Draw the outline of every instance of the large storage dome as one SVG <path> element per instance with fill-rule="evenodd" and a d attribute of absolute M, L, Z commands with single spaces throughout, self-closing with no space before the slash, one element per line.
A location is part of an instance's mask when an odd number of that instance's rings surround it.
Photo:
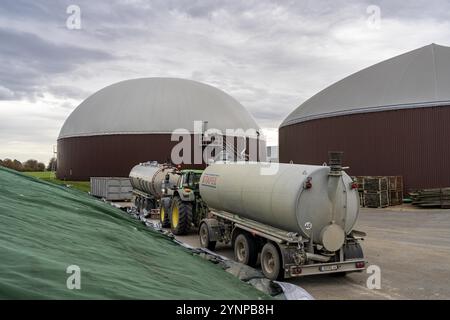
<path fill-rule="evenodd" d="M 258 126 L 247 110 L 233 98 L 217 88 L 191 80 L 168 78 L 143 78 L 120 82 L 107 87 L 90 96 L 75 109 L 63 125 L 58 138 L 58 177 L 73 180 L 85 180 L 92 176 L 128 176 L 130 169 L 139 162 L 154 161 L 165 162 L 171 159 L 171 150 L 179 141 L 172 141 L 171 134 L 177 129 L 183 129 L 194 138 L 194 121 L 207 122 L 206 129 L 219 129 L 225 137 L 231 135 L 234 143 L 233 133 L 227 133 L 227 129 L 259 130 Z M 192 155 L 198 147 L 201 153 L 203 146 L 198 139 L 192 139 Z M 185 167 L 202 167 L 203 164 L 194 163 L 194 154 Z M 259 144 L 259 134 L 247 138 L 247 146 L 250 139 L 257 139 Z M 236 149 L 236 153 L 243 151 Z"/>
<path fill-rule="evenodd" d="M 358 113 L 429 106 L 448 105 L 450 101 L 450 48 L 432 44 L 395 57 L 362 70 L 330 86 L 312 97 L 291 113 L 283 122 L 281 127 L 300 122 L 327 117 Z"/>
<path fill-rule="evenodd" d="M 280 161 L 301 163 L 320 164 L 327 160 L 327 150 L 343 150 L 345 161 L 351 168 L 350 173 L 356 175 L 403 175 L 405 180 L 405 189 L 414 188 L 450 186 L 450 167 L 443 161 L 450 156 L 448 145 L 450 136 L 450 48 L 432 44 L 382 62 L 358 72 L 330 86 L 303 103 L 284 120 L 280 127 Z"/>
<path fill-rule="evenodd" d="M 143 78 L 124 81 L 109 86 L 95 93 L 78 106 L 67 119 L 60 132 L 59 139 L 70 137 L 112 134 L 128 134 L 169 133 L 178 128 L 183 128 L 193 132 L 193 121 L 208 121 L 208 127 L 224 131 L 231 128 L 254 129 L 258 128 L 256 122 L 242 105 L 228 94 L 214 87 L 191 80 L 171 78 Z"/>

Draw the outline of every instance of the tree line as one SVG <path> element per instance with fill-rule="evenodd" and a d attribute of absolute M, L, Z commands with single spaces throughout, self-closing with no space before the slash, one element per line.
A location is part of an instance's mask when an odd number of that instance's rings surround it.
<path fill-rule="evenodd" d="M 30 159 L 24 162 L 23 163 L 16 159 L 12 160 L 7 158 L 3 160 L 0 159 L 0 166 L 1 166 L 18 171 L 25 172 L 25 171 L 29 172 L 36 171 L 52 171 L 56 170 L 57 166 L 56 158 L 51 158 L 47 166 L 45 164 L 34 159 Z"/>

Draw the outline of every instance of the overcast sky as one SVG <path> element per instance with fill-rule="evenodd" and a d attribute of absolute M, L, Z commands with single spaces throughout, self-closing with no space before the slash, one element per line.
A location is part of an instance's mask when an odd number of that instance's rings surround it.
<path fill-rule="evenodd" d="M 243 104 L 266 131 L 270 144 L 276 143 L 276 128 L 289 113 L 312 95 L 336 81 L 363 68 L 391 57 L 431 43 L 450 45 L 450 1 L 300 1 L 236 0 L 224 1 L 202 0 L 178 0 L 50 1 L 35 1 L 1 0 L 0 5 L 0 159 L 8 157 L 23 161 L 32 158 L 47 162 L 52 155 L 52 149 L 64 120 L 81 101 L 98 90 L 115 82 L 131 78 L 161 76 L 188 78 L 213 85 L 232 95 Z M 81 29 L 67 28 L 68 5 L 77 5 L 81 11 Z"/>

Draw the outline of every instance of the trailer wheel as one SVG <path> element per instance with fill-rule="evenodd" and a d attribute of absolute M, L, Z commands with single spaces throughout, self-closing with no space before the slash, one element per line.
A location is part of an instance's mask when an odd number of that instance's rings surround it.
<path fill-rule="evenodd" d="M 156 208 L 155 201 L 154 199 L 146 199 L 146 202 L 145 207 L 148 212 L 152 211 L 151 210 Z"/>
<path fill-rule="evenodd" d="M 261 255 L 261 267 L 263 272 L 266 277 L 272 280 L 282 280 L 284 276 L 284 273 L 281 267 L 281 260 L 279 252 L 275 245 L 268 241 L 263 247 Z"/>
<path fill-rule="evenodd" d="M 137 210 L 140 214 L 141 208 L 141 197 L 139 196 L 138 195 L 135 199 L 135 205 L 137 209 Z"/>
<path fill-rule="evenodd" d="M 142 205 L 142 210 L 145 211 L 143 210 L 149 211 L 148 208 L 148 199 L 144 198 L 142 198 L 142 203 L 141 207 Z"/>
<path fill-rule="evenodd" d="M 170 222 L 169 211 L 170 213 L 170 207 L 168 206 L 166 201 L 161 201 L 160 204 L 160 221 L 163 228 L 167 228 L 170 227 L 171 223 Z"/>
<path fill-rule="evenodd" d="M 254 266 L 256 265 L 258 253 L 256 249 L 256 245 L 254 239 L 247 233 L 242 232 L 238 234 L 234 241 L 234 255 L 236 261 L 250 266 Z"/>
<path fill-rule="evenodd" d="M 203 248 L 206 248 L 212 251 L 215 249 L 216 245 L 216 241 L 210 241 L 209 227 L 208 226 L 206 222 L 202 223 L 200 227 L 199 232 L 200 243 Z"/>
<path fill-rule="evenodd" d="M 192 221 L 193 216 L 192 211 L 192 203 L 182 201 L 179 197 L 174 197 L 172 202 L 170 218 L 171 224 L 171 230 L 173 234 L 178 235 L 182 235 L 187 234 L 190 229 Z"/>

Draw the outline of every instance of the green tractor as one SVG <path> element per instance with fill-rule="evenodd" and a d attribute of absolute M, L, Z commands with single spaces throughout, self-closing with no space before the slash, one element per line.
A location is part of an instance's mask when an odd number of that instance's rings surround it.
<path fill-rule="evenodd" d="M 180 178 L 177 185 L 173 189 L 169 196 L 163 197 L 161 200 L 160 213 L 160 220 L 163 227 L 170 227 L 173 234 L 178 235 L 183 235 L 188 233 L 193 227 L 198 228 L 201 221 L 206 217 L 209 210 L 206 204 L 201 198 L 199 191 L 199 183 L 202 172 L 202 170 L 193 170 L 187 169 L 180 171 Z"/>

